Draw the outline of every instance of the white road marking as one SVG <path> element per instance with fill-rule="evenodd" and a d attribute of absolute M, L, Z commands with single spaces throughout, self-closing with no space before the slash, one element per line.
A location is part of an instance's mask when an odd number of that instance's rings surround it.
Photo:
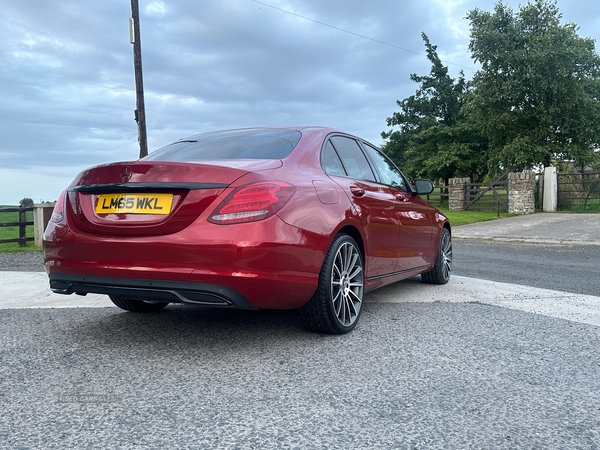
<path fill-rule="evenodd" d="M 453 276 L 448 284 L 440 286 L 421 283 L 418 277 L 385 287 L 367 294 L 365 301 L 382 302 L 449 302 L 478 303 L 496 306 L 573 321 L 592 325 L 600 326 L 600 297 L 569 293 L 514 284 L 497 282 L 457 276 Z"/>
<path fill-rule="evenodd" d="M 496 282 L 465 277 L 453 276 L 447 285 L 439 286 L 421 283 L 419 276 L 373 291 L 365 296 L 365 302 L 405 303 L 416 302 L 434 302 L 479 303 L 501 307 L 568 320 L 576 322 L 600 326 L 600 297 L 562 292 L 513 284 Z M 0 272 L 0 309 L 107 307 L 114 306 L 107 296 L 92 294 L 85 296 L 72 295 L 68 296 L 52 293 L 49 288 L 47 275 L 42 272 Z"/>
<path fill-rule="evenodd" d="M 114 306 L 108 296 L 96 294 L 89 294 L 85 296 L 56 294 L 51 291 L 49 287 L 48 276 L 43 272 L 11 272 L 5 271 L 0 273 L 0 309 L 63 308 L 94 307 L 105 307 Z"/>

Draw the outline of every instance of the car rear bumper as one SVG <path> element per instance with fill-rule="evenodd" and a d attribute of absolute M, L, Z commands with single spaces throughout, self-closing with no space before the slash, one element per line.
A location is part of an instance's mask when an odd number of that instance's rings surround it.
<path fill-rule="evenodd" d="M 132 299 L 161 301 L 193 304 L 217 307 L 228 307 L 248 309 L 254 308 L 250 301 L 237 291 L 226 287 L 207 283 L 201 283 L 139 279 L 86 276 L 70 274 L 49 274 L 50 287 L 53 292 L 67 295 L 75 293 L 81 295 L 90 293 L 107 295 Z"/>
<path fill-rule="evenodd" d="M 317 286 L 321 264 L 329 244 L 327 237 L 303 231 L 284 223 L 276 216 L 261 222 L 236 226 L 207 225 L 197 229 L 191 227 L 173 235 L 133 238 L 100 236 L 84 233 L 72 226 L 50 224 L 44 236 L 45 269 L 49 276 L 52 290 L 58 293 L 97 293 L 138 299 L 203 304 L 214 306 L 267 309 L 292 309 L 301 307 L 309 301 Z"/>

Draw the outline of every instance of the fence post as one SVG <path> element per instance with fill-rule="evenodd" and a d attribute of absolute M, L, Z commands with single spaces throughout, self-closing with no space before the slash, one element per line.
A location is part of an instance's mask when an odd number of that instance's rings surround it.
<path fill-rule="evenodd" d="M 48 203 L 34 204 L 34 240 L 36 246 L 41 247 L 42 245 L 43 234 L 47 225 L 50 220 L 53 210 L 55 202 L 46 202 Z"/>
<path fill-rule="evenodd" d="M 19 239 L 18 243 L 19 247 L 24 247 L 27 245 L 26 242 L 26 224 L 25 226 L 26 219 L 26 215 L 25 206 L 21 205 L 19 209 L 19 223 L 20 221 L 19 230 Z"/>

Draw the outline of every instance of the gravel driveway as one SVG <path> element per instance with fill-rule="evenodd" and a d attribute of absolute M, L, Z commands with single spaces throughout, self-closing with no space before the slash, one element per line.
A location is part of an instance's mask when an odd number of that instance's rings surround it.
<path fill-rule="evenodd" d="M 0 253 L 0 271 L 16 271 L 39 272 L 44 272 L 43 261 L 43 256 L 42 252 L 25 252 L 23 253 Z"/>

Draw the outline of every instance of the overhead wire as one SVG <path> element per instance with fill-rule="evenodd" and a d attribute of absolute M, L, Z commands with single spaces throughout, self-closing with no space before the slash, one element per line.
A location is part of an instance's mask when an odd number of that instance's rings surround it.
<path fill-rule="evenodd" d="M 273 9 L 323 26 L 355 36 L 364 39 L 387 46 L 403 51 L 418 55 L 419 56 L 427 57 L 427 55 L 422 53 L 398 46 L 394 44 L 376 39 L 342 28 L 323 22 L 283 9 L 263 2 L 258 0 L 250 0 L 253 2 Z M 467 70 L 475 72 L 474 68 L 442 60 L 446 64 L 455 66 Z"/>

